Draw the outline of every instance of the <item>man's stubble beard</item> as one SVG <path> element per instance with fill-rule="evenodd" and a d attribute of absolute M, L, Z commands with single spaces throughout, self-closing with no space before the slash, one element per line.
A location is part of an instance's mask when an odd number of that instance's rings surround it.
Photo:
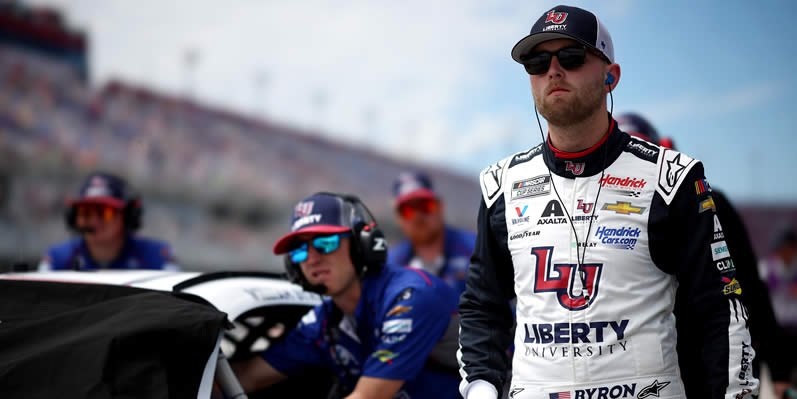
<path fill-rule="evenodd" d="M 582 123 L 595 113 L 601 106 L 605 97 L 603 90 L 603 82 L 600 78 L 596 78 L 587 86 L 574 91 L 572 100 L 564 101 L 560 98 L 547 97 L 544 91 L 539 95 L 543 98 L 538 97 L 537 93 L 534 93 L 534 100 L 540 114 L 547 120 L 549 125 L 562 126 L 562 127 L 576 125 Z M 545 101 L 550 99 L 550 103 Z"/>

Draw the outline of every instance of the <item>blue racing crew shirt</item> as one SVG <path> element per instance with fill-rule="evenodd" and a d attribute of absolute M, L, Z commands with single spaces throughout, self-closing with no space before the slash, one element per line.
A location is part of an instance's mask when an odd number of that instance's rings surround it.
<path fill-rule="evenodd" d="M 395 398 L 410 399 L 432 398 L 436 399 L 459 398 L 458 387 L 460 379 L 456 372 L 457 318 L 458 295 L 443 281 L 421 270 L 386 265 L 378 275 L 364 277 L 362 285 L 362 294 L 353 317 L 343 315 L 329 297 L 306 314 L 295 329 L 289 332 L 284 341 L 274 345 L 265 351 L 262 356 L 271 366 L 287 376 L 299 376 L 310 367 L 331 366 L 345 392 L 352 392 L 360 376 L 364 376 L 405 381 Z M 450 344 L 451 351 L 440 350 Z M 444 367 L 447 362 L 453 367 Z"/>
<path fill-rule="evenodd" d="M 387 263 L 424 269 L 438 276 L 455 289 L 458 295 L 465 291 L 467 269 L 474 249 L 476 238 L 474 233 L 446 226 L 444 233 L 444 253 L 438 264 L 424 267 L 423 261 L 416 257 L 410 240 L 404 240 L 396 245 L 389 248 Z"/>
<path fill-rule="evenodd" d="M 113 269 L 132 270 L 136 269 L 165 270 L 177 271 L 181 269 L 174 261 L 168 244 L 161 241 L 128 235 L 122 250 L 116 258 L 107 264 L 100 264 L 91 257 L 85 241 L 81 238 L 75 238 L 52 247 L 48 250 L 38 267 L 39 271 L 64 270 L 84 270 Z"/>

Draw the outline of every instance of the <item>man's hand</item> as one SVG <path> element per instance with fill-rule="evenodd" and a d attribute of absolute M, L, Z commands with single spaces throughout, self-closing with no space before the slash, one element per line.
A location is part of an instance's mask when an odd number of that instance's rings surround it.
<path fill-rule="evenodd" d="M 287 377 L 274 368 L 259 356 L 245 361 L 232 364 L 232 368 L 235 373 L 245 392 L 254 392 L 265 388 L 287 378 Z"/>
<path fill-rule="evenodd" d="M 392 399 L 396 394 L 404 383 L 406 381 L 400 380 L 395 380 L 363 376 L 359 378 L 356 386 L 353 392 L 344 399 Z"/>

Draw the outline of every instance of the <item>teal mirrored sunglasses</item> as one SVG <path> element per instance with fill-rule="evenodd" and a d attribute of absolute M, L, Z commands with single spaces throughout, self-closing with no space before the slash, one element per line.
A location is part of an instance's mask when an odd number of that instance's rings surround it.
<path fill-rule="evenodd" d="M 314 238 L 309 241 L 320 254 L 328 254 L 337 250 L 340 246 L 340 241 L 341 237 L 346 237 L 351 236 L 351 233 L 340 233 L 338 234 L 319 236 Z M 297 263 L 305 261 L 308 257 L 308 253 L 309 247 L 308 242 L 304 242 L 294 249 L 289 252 L 292 262 Z"/>

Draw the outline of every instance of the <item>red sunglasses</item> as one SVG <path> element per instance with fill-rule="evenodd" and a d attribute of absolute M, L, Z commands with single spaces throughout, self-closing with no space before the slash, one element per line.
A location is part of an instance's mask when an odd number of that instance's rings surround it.
<path fill-rule="evenodd" d="M 118 209 L 108 205 L 94 204 L 82 204 L 77 206 L 77 218 L 88 218 L 92 216 L 96 216 L 106 221 L 113 221 L 119 212 Z"/>
<path fill-rule="evenodd" d="M 429 214 L 437 212 L 440 207 L 439 201 L 432 199 L 417 199 L 404 202 L 398 206 L 398 213 L 402 219 L 408 220 L 414 218 L 418 212 Z"/>

